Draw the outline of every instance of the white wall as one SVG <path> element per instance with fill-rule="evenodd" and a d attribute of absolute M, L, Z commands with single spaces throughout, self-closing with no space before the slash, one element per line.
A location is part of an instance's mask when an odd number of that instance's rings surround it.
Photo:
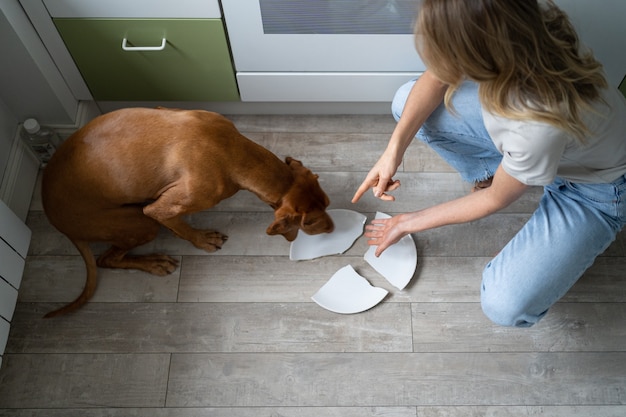
<path fill-rule="evenodd" d="M 13 140 L 15 136 L 18 124 L 18 122 L 15 116 L 4 103 L 0 96 L 0 183 L 4 173 L 8 164 L 8 160 Z"/>
<path fill-rule="evenodd" d="M 554 0 L 562 9 L 566 11 L 575 26 L 582 41 L 593 50 L 597 59 L 604 64 L 608 79 L 610 84 L 617 87 L 626 74 L 626 0 L 602 0 L 598 1 L 586 0 Z"/>
<path fill-rule="evenodd" d="M 36 117 L 42 124 L 59 125 L 74 125 L 77 118 L 78 102 L 71 92 L 20 4 L 18 0 L 0 0 L 0 198 L 23 220 L 27 212 L 38 169 L 38 162 L 29 152 L 25 152 L 20 142 L 15 140 L 19 123 L 30 117 Z"/>
<path fill-rule="evenodd" d="M 20 122 L 29 117 L 35 117 L 43 124 L 74 124 L 78 106 L 78 101 L 74 98 L 21 6 L 18 0 L 1 0 L 0 8 L 0 55 L 2 62 L 0 66 L 0 98 Z"/>

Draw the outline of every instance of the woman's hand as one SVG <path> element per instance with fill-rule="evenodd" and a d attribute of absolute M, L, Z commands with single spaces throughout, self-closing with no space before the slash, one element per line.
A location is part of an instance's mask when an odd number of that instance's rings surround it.
<path fill-rule="evenodd" d="M 390 157 L 385 154 L 383 154 L 379 160 L 370 171 L 363 182 L 357 190 L 352 199 L 352 203 L 356 203 L 369 188 L 372 188 L 375 197 L 385 201 L 393 201 L 396 199 L 391 195 L 387 194 L 388 192 L 396 190 L 400 187 L 400 181 L 392 178 L 396 171 L 399 164 L 394 157 Z"/>
<path fill-rule="evenodd" d="M 375 253 L 376 257 L 380 256 L 384 250 L 397 242 L 408 233 L 404 232 L 402 228 L 402 219 L 403 215 L 399 215 L 385 219 L 374 219 L 370 224 L 366 226 L 366 230 L 365 235 L 368 239 L 368 245 L 377 246 Z"/>
<path fill-rule="evenodd" d="M 394 197 L 387 193 L 400 188 L 400 182 L 392 178 L 395 174 L 402 161 L 403 156 L 407 148 L 424 122 L 443 100 L 447 86 L 440 81 L 427 70 L 414 84 L 407 98 L 399 121 L 391 136 L 386 149 L 378 161 L 370 171 L 352 199 L 352 203 L 356 203 L 368 189 L 372 188 L 375 197 L 385 201 L 395 201 Z"/>

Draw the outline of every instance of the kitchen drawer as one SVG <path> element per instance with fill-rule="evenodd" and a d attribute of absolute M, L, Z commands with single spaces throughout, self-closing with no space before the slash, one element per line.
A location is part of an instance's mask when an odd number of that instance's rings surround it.
<path fill-rule="evenodd" d="M 218 0 L 188 0 L 166 1 L 144 0 L 54 0 L 43 0 L 46 8 L 51 17 L 74 18 L 221 18 L 221 12 Z"/>
<path fill-rule="evenodd" d="M 241 100 L 245 102 L 303 102 L 349 102 L 353 101 L 368 102 L 391 102 L 394 94 L 399 86 L 419 76 L 419 72 L 326 72 L 238 72 L 237 77 Z"/>
<path fill-rule="evenodd" d="M 239 99 L 237 87 L 223 24 L 220 19 L 77 19 L 55 18 L 54 23 L 95 100 L 136 101 L 234 101 Z"/>

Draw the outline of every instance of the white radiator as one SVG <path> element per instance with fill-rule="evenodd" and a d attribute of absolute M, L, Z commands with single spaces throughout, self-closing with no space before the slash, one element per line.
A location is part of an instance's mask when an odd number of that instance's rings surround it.
<path fill-rule="evenodd" d="M 28 249 L 31 237 L 31 230 L 0 200 L 0 355 L 4 353 L 9 333 L 10 325 L 17 300 L 18 291 L 21 281 Z M 0 365 L 3 357 L 0 356 Z"/>

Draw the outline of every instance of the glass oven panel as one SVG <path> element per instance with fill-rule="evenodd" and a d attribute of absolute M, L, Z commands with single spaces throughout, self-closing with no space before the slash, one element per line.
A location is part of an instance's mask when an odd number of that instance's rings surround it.
<path fill-rule="evenodd" d="M 411 34 L 416 10 L 416 2 L 412 0 L 260 0 L 260 7 L 263 24 L 263 30 L 265 34 Z"/>

